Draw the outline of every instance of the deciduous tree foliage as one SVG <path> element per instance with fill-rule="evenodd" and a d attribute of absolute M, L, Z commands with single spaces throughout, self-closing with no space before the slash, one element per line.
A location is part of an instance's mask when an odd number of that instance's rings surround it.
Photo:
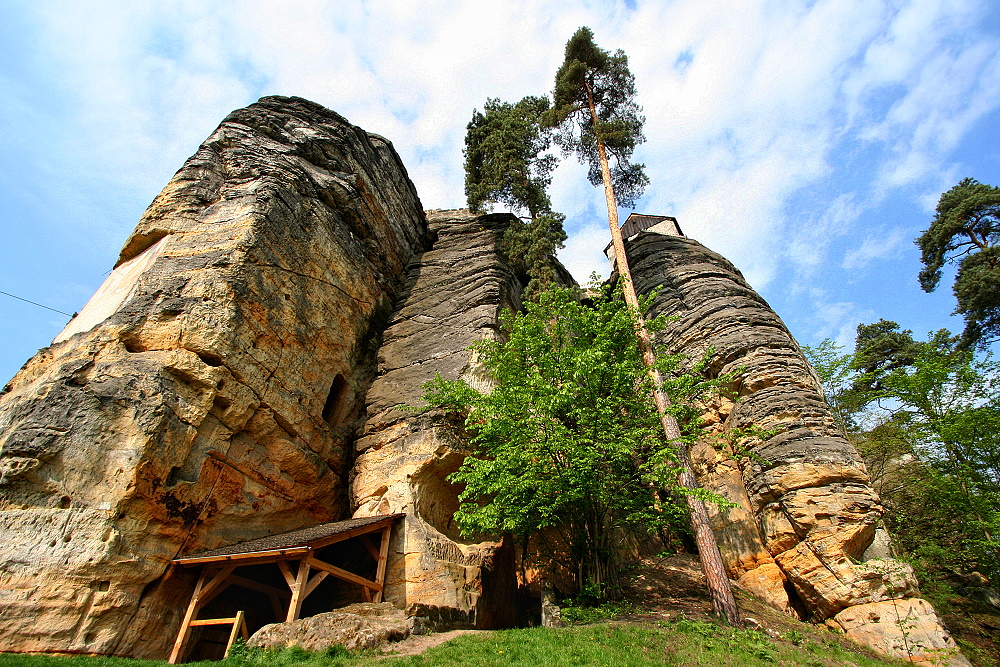
<path fill-rule="evenodd" d="M 483 341 L 474 348 L 496 384 L 489 393 L 480 393 L 462 381 L 446 382 L 438 378 L 427 386 L 427 401 L 459 417 L 473 445 L 460 469 L 449 478 L 464 485 L 456 518 L 464 533 L 511 534 L 538 542 L 542 559 L 573 572 L 578 588 L 604 592 L 616 579 L 621 535 L 631 531 L 645 536 L 678 519 L 678 507 L 662 502 L 657 491 L 676 488 L 674 449 L 667 444 L 650 393 L 650 380 L 634 341 L 634 314 L 619 300 L 600 293 L 588 304 L 579 303 L 568 289 L 549 289 L 522 312 L 503 315 L 503 338 Z M 681 398 L 702 394 L 711 385 L 692 374 L 673 379 L 668 389 Z M 683 399 L 672 409 L 684 422 L 694 417 Z M 663 369 L 676 367 L 676 357 L 660 356 Z"/>
<path fill-rule="evenodd" d="M 827 341 L 818 348 L 806 350 L 822 380 L 830 403 L 851 413 L 847 421 L 849 436 L 867 461 L 869 472 L 887 510 L 884 519 L 905 554 L 920 561 L 926 576 L 942 576 L 955 569 L 978 570 L 1000 578 L 1000 544 L 995 540 L 1000 528 L 1000 366 L 987 355 L 979 357 L 959 345 L 959 338 L 944 329 L 930 334 L 926 341 L 918 341 L 896 323 L 882 320 L 875 324 L 859 326 L 855 354 L 837 356 L 835 344 Z M 842 373 L 845 366 L 853 369 L 853 376 Z"/>
<path fill-rule="evenodd" d="M 957 302 L 956 313 L 964 315 L 965 329 L 962 335 L 961 347 L 984 346 L 1000 337 L 1000 187 L 989 186 L 967 177 L 940 197 L 933 223 L 915 241 L 921 250 L 924 267 L 919 276 L 921 287 L 928 292 L 934 291 L 940 282 L 943 265 L 954 262 L 958 267 L 953 287 Z"/>

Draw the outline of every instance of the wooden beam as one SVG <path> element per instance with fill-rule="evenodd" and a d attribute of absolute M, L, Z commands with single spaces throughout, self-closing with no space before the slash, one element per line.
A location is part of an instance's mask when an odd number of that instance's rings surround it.
<path fill-rule="evenodd" d="M 281 622 L 281 620 L 285 615 L 285 611 L 281 603 L 281 599 L 277 594 L 268 596 L 271 602 L 275 622 Z M 283 591 L 283 594 L 287 595 L 290 599 L 290 593 Z"/>
<path fill-rule="evenodd" d="M 372 543 L 367 534 L 360 537 L 359 540 L 368 551 L 377 562 L 379 558 L 379 551 Z"/>
<path fill-rule="evenodd" d="M 212 563 L 224 563 L 249 559 L 267 559 L 292 558 L 306 553 L 310 550 L 310 546 L 298 546 L 285 549 L 278 549 L 213 556 L 189 557 L 174 559 L 170 561 L 187 567 L 199 564 Z"/>
<path fill-rule="evenodd" d="M 324 571 L 320 571 L 313 576 L 309 581 L 302 596 L 303 600 L 314 591 L 317 586 L 330 574 Z"/>
<path fill-rule="evenodd" d="M 217 572 L 211 580 L 205 586 L 200 593 L 198 605 L 199 610 L 206 605 L 219 594 L 229 586 L 228 578 L 232 573 L 236 566 L 230 565 Z"/>
<path fill-rule="evenodd" d="M 291 622 L 297 620 L 301 609 L 301 605 L 304 598 L 305 589 L 307 585 L 310 568 L 310 564 L 311 556 L 300 561 L 292 590 L 292 596 L 286 618 L 286 622 Z"/>
<path fill-rule="evenodd" d="M 312 541 L 309 544 L 315 551 L 326 546 L 355 537 L 366 534 L 376 532 L 385 527 L 393 525 L 394 522 L 403 515 L 389 515 L 380 521 L 324 538 Z"/>
<path fill-rule="evenodd" d="M 240 632 L 245 640 L 249 640 L 249 635 L 245 619 L 244 611 L 240 610 L 235 617 L 232 629 L 229 637 L 224 655 L 224 659 L 228 657 L 231 649 L 236 639 L 238 631 Z"/>
<path fill-rule="evenodd" d="M 232 584 L 269 595 L 273 595 L 290 598 L 291 594 L 289 590 L 282 589 L 255 581 L 235 574 L 231 574 L 228 579 Z"/>
<path fill-rule="evenodd" d="M 295 576 L 291 572 L 288 566 L 287 561 L 281 560 L 276 562 L 286 582 L 290 588 L 294 588 L 295 584 Z"/>
<path fill-rule="evenodd" d="M 373 601 L 377 603 L 382 602 L 383 596 L 384 584 L 390 540 L 392 524 L 388 524 L 383 530 L 381 543 L 377 560 L 376 582 L 380 588 L 375 592 Z"/>
<path fill-rule="evenodd" d="M 318 570 L 324 571 L 336 577 L 368 588 L 375 591 L 381 591 L 381 584 L 372 581 L 338 567 L 319 560 L 314 557 L 306 558 L 306 563 Z"/>
<path fill-rule="evenodd" d="M 227 617 L 229 618 L 200 619 L 191 621 L 190 626 L 193 627 L 219 625 L 224 625 L 233 624 L 237 621 L 237 617 Z"/>
<path fill-rule="evenodd" d="M 207 572 L 203 569 L 196 584 L 184 616 L 172 650 L 168 659 L 168 663 L 174 665 L 179 663 L 188 640 L 190 636 L 190 624 L 194 617 L 197 611 L 200 592 L 204 586 L 207 578 Z"/>

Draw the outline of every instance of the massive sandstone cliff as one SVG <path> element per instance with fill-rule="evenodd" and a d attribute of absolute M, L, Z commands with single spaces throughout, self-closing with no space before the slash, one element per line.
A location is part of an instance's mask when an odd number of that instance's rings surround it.
<path fill-rule="evenodd" d="M 705 436 L 691 453 L 701 485 L 722 495 L 736 507 L 713 512 L 712 523 L 732 578 L 759 597 L 790 614 L 828 621 L 856 640 L 888 654 L 925 664 L 969 664 L 940 625 L 931 605 L 918 598 L 917 583 L 911 568 L 872 548 L 882 510 L 859 455 L 835 424 L 816 375 L 781 320 L 728 260 L 688 238 L 646 232 L 626 244 L 637 290 L 644 295 L 658 290 L 651 312 L 678 318 L 660 336 L 660 344 L 692 361 L 709 355 L 708 376 L 732 375 L 731 391 L 738 399 L 716 398 L 705 405 Z M 754 436 L 751 426 L 763 431 Z"/>
<path fill-rule="evenodd" d="M 405 284 L 405 265 L 431 241 L 417 194 L 389 142 L 353 126 L 320 105 L 293 98 L 266 98 L 227 117 L 150 206 L 122 250 L 117 270 L 56 341 L 29 361 L 2 392 L 0 415 L 0 650 L 63 650 L 164 657 L 192 583 L 166 565 L 176 555 L 347 517 L 346 475 L 352 458 L 347 439 L 364 406 L 378 333 Z"/>
<path fill-rule="evenodd" d="M 422 384 L 436 373 L 486 386 L 468 344 L 496 333 L 499 310 L 518 307 L 523 283 L 503 256 L 500 240 L 510 215 L 475 216 L 463 211 L 422 211 L 416 193 L 389 142 L 352 126 L 334 112 L 297 98 L 266 98 L 229 116 L 156 198 L 125 245 L 116 271 L 55 342 L 27 363 L 0 397 L 0 650 L 82 651 L 163 658 L 193 585 L 191 573 L 167 567 L 172 557 L 350 516 L 406 512 L 406 518 L 394 535 L 386 578 L 386 599 L 400 606 L 416 605 L 443 621 L 494 627 L 514 622 L 514 554 L 510 544 L 462 538 L 452 520 L 457 494 L 445 477 L 462 461 L 459 449 L 419 405 Z M 712 374 L 740 370 L 733 388 L 740 401 L 716 400 L 706 405 L 707 436 L 694 452 L 701 482 L 737 505 L 712 517 L 734 580 L 789 614 L 832 620 L 860 640 L 891 653 L 920 635 L 925 649 L 950 648 L 929 606 L 917 597 L 912 572 L 892 560 L 866 560 L 881 510 L 856 453 L 832 424 L 814 375 L 779 318 L 726 260 L 689 239 L 646 232 L 627 246 L 640 291 L 661 287 L 655 308 L 680 317 L 661 342 L 692 359 L 714 347 Z M 764 441 L 721 444 L 719 436 L 752 424 L 774 432 Z"/>

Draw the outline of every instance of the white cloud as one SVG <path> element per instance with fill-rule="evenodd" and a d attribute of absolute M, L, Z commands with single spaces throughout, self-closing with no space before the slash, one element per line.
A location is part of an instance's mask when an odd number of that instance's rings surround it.
<path fill-rule="evenodd" d="M 912 235 L 909 230 L 897 228 L 874 235 L 868 235 L 860 245 L 846 253 L 842 265 L 845 271 L 856 273 L 868 267 L 874 260 L 891 258 L 899 253 L 901 247 Z"/>
<path fill-rule="evenodd" d="M 953 152 L 972 127 L 1000 104 L 1000 50 L 996 34 L 983 34 L 987 5 L 979 0 L 717 0 L 643 1 L 630 11 L 623 0 L 510 0 L 501 4 L 468 0 L 274 0 L 146 2 L 53 0 L 0 10 L 20 13 L 31 30 L 28 51 L 18 55 L 34 65 L 30 75 L 0 66 L 7 98 L 0 105 L 4 136 L 36 133 L 37 140 L 5 140 L 4 148 L 38 152 L 23 157 L 64 182 L 32 194 L 40 201 L 78 201 L 80 213 L 65 225 L 88 225 L 99 245 L 121 243 L 131 223 L 96 212 L 112 200 L 147 202 L 226 114 L 264 94 L 299 95 L 327 105 L 353 122 L 394 142 L 427 208 L 455 207 L 464 204 L 461 158 L 465 123 L 489 96 L 510 100 L 550 91 L 565 41 L 581 24 L 593 27 L 599 45 L 628 52 L 646 118 L 647 138 L 635 157 L 645 163 L 653 184 L 638 207 L 644 212 L 677 215 L 685 232 L 733 260 L 759 290 L 798 279 L 807 286 L 822 282 L 832 240 L 856 233 L 867 205 L 901 194 L 930 208 L 958 171 Z M 601 251 L 607 241 L 602 192 L 585 181 L 585 170 L 570 159 L 558 169 L 551 193 L 557 209 L 569 214 L 570 239 L 560 255 L 579 280 L 593 271 L 608 272 Z M 870 239 L 844 256 L 843 267 L 856 269 L 895 251 Z M 851 301 L 830 296 L 824 318 Z"/>

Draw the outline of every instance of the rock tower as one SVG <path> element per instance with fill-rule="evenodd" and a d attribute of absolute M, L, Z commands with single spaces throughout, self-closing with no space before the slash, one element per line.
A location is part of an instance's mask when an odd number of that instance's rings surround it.
<path fill-rule="evenodd" d="M 456 445 L 418 405 L 423 384 L 436 375 L 486 383 L 467 346 L 496 332 L 500 310 L 518 308 L 525 281 L 504 258 L 500 239 L 512 216 L 424 210 L 390 142 L 353 126 L 333 111 L 299 98 L 269 97 L 229 115 L 156 197 L 125 244 L 113 274 L 53 343 L 27 362 L 0 397 L 0 651 L 65 651 L 164 658 L 194 585 L 193 573 L 169 565 L 178 556 L 345 518 L 406 512 L 392 540 L 385 578 L 385 600 L 461 624 L 500 628 L 517 622 L 513 545 L 462 538 L 453 522 L 457 493 L 446 478 L 462 461 Z M 725 259 L 683 236 L 651 231 L 629 240 L 628 251 L 640 292 L 660 288 L 654 309 L 680 317 L 661 342 L 692 359 L 714 347 L 711 374 L 740 370 L 732 388 L 741 400 L 706 404 L 707 437 L 694 451 L 701 482 L 737 505 L 713 517 L 733 579 L 788 614 L 835 623 L 861 642 L 897 655 L 894 619 L 913 621 L 903 641 L 919 640 L 926 653 L 953 649 L 905 565 L 870 557 L 881 509 L 856 452 L 833 425 L 814 374 L 778 317 Z M 768 431 L 767 440 L 720 447 L 717 435 L 752 424 Z"/>

